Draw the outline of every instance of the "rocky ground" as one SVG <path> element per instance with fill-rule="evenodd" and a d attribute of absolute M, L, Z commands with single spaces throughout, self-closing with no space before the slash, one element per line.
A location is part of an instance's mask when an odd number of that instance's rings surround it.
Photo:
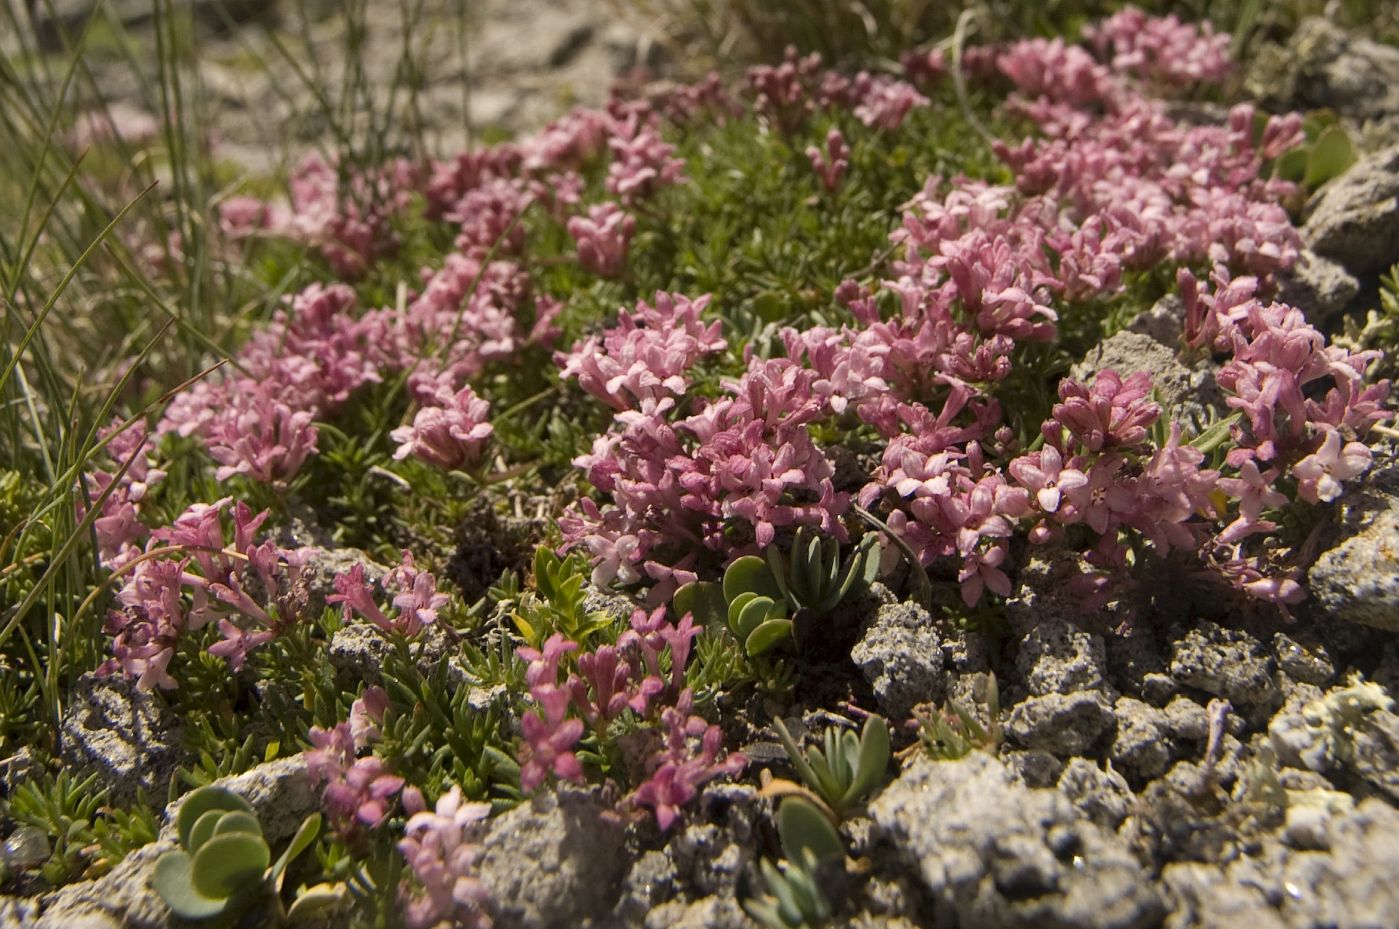
<path fill-rule="evenodd" d="M 877 586 L 863 604 L 854 658 L 822 684 L 803 680 L 813 726 L 828 718 L 814 697 L 840 690 L 896 720 L 949 701 L 976 710 L 1000 738 L 963 758 L 936 762 L 917 750 L 845 832 L 855 860 L 826 884 L 844 925 L 1093 929 L 1274 929 L 1387 929 L 1399 919 L 1399 636 L 1399 463 L 1391 447 L 1316 539 L 1309 600 L 1289 623 L 1272 614 L 1231 615 L 1165 576 L 1144 579 L 1136 596 L 1105 615 L 1085 615 L 1050 552 L 1033 564 L 1009 605 L 1010 627 L 991 637 L 942 629 L 927 612 Z M 664 837 L 650 823 L 625 825 L 612 817 L 610 798 L 571 788 L 541 795 L 493 821 L 480 871 L 494 898 L 499 927 L 747 927 L 737 899 L 761 888 L 757 862 L 777 849 L 768 802 L 753 787 L 717 783 L 707 788 L 685 825 Z M 1293 278 L 1290 301 L 1333 321 L 1366 299 L 1376 275 L 1399 257 L 1399 52 L 1309 21 L 1286 48 L 1264 54 L 1247 84 L 1254 94 L 1277 108 L 1328 106 L 1350 122 L 1368 154 L 1316 198 L 1302 230 L 1312 254 Z M 474 6 L 470 104 L 461 93 L 462 70 L 425 89 L 421 105 L 445 143 L 458 142 L 472 124 L 520 127 L 552 114 L 564 102 L 599 99 L 615 73 L 646 59 L 645 43 L 596 0 L 492 2 Z M 64 752 L 75 769 L 100 771 L 118 797 L 163 790 L 179 759 L 176 718 L 114 679 L 90 683 L 63 731 Z M 177 927 L 147 883 L 154 860 L 175 843 L 168 825 L 159 841 L 135 853 L 104 878 L 38 898 L 0 901 L 0 924 L 46 927 Z M 284 122 L 306 114 L 282 70 L 251 77 L 215 53 L 201 71 L 230 157 L 255 166 Z M 1185 368 L 1174 356 L 1181 309 L 1166 302 L 1097 349 L 1091 367 L 1150 371 L 1157 384 L 1205 410 L 1214 401 L 1210 371 Z M 281 760 L 228 780 L 256 806 L 270 841 L 286 837 L 316 804 L 299 761 Z M 426 45 L 427 57 L 455 55 L 455 38 L 445 29 Z M 994 720 L 985 709 L 993 674 L 1004 711 Z M 391 56 L 365 55 L 371 82 L 388 81 L 373 69 Z M 8 782 L 23 776 L 23 758 L 9 762 Z M 342 643 L 349 662 L 364 648 Z M 465 550 L 468 562 L 494 553 Z"/>

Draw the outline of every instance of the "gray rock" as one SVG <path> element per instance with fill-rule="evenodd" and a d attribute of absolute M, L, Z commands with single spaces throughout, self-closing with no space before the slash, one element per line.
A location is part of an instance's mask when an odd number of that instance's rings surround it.
<path fill-rule="evenodd" d="M 1226 699 L 1238 707 L 1271 707 L 1280 696 L 1273 676 L 1272 659 L 1256 639 L 1243 631 L 1225 628 L 1211 622 L 1201 622 L 1199 626 L 1189 631 L 1175 643 L 1171 654 L 1170 673 L 1180 683 Z"/>
<path fill-rule="evenodd" d="M 373 684 L 382 683 L 382 668 L 393 650 L 392 644 L 384 632 L 371 623 L 357 620 L 339 628 L 332 636 L 327 655 L 332 666 L 345 678 L 356 684 L 361 681 Z M 450 662 L 449 675 L 454 682 L 459 683 L 466 677 L 455 660 L 456 656 L 453 646 L 453 633 L 438 623 L 423 628 L 419 642 L 414 643 L 415 651 L 420 641 L 423 648 L 417 659 L 418 666 L 425 674 L 445 660 Z"/>
<path fill-rule="evenodd" d="M 69 698 L 69 708 L 59 732 L 58 758 L 84 776 L 95 771 L 110 792 L 109 801 L 122 806 L 133 802 L 139 789 L 153 797 L 165 797 L 173 772 L 188 757 L 181 743 L 182 729 L 178 716 L 169 709 L 159 694 L 137 690 L 134 681 L 118 675 L 101 678 L 89 673 L 77 681 Z"/>
<path fill-rule="evenodd" d="M 1320 607 L 1329 617 L 1392 631 L 1399 631 L 1399 541 L 1399 507 L 1393 497 L 1359 495 L 1356 504 L 1347 507 L 1343 540 L 1319 557 L 1309 572 L 1310 588 Z"/>
<path fill-rule="evenodd" d="M 1328 108 L 1353 119 L 1364 120 L 1399 113 L 1399 50 L 1362 36 L 1351 36 L 1326 19 L 1316 17 L 1303 20 L 1285 47 L 1268 46 L 1261 50 L 1245 78 L 1245 87 L 1251 95 L 1281 109 L 1308 109 Z"/>
<path fill-rule="evenodd" d="M 272 844 L 290 838 L 300 826 L 305 817 L 320 808 L 319 794 L 310 786 L 303 758 L 298 755 L 258 765 L 240 774 L 218 779 L 214 783 L 243 797 L 253 806 L 261 824 L 263 833 Z M 167 807 L 161 839 L 176 840 L 176 820 L 183 797 Z"/>
<path fill-rule="evenodd" d="M 1125 329 L 1102 342 L 1071 369 L 1071 376 L 1087 384 L 1099 371 L 1111 369 L 1124 377 L 1134 373 L 1145 372 L 1151 376 L 1153 386 L 1163 406 L 1163 415 L 1197 431 L 1225 413 L 1223 394 L 1215 381 L 1213 373 L 1205 368 L 1189 369 L 1177 359 L 1175 349 L 1164 345 L 1153 336 Z"/>
<path fill-rule="evenodd" d="M 1026 689 L 1034 696 L 1087 690 L 1103 689 L 1106 650 L 1103 638 L 1062 619 L 1050 618 L 1035 627 L 1022 639 L 1015 666 Z"/>
<path fill-rule="evenodd" d="M 1178 294 L 1171 293 L 1162 297 L 1149 309 L 1137 315 L 1126 327 L 1128 331 L 1148 336 L 1172 351 L 1181 345 L 1185 315 L 1185 304 Z"/>
<path fill-rule="evenodd" d="M 1383 272 L 1399 259 L 1399 144 L 1363 157 L 1343 175 L 1325 185 L 1313 200 L 1301 233 L 1306 244 L 1319 255 L 1337 261 L 1353 274 L 1362 277 Z"/>
<path fill-rule="evenodd" d="M 1001 759 L 1016 780 L 1028 787 L 1045 788 L 1054 786 L 1063 770 L 1064 763 L 1054 755 L 1046 751 L 1033 749 L 1020 751 L 1008 751 Z"/>
<path fill-rule="evenodd" d="M 1065 795 L 1082 815 L 1106 830 L 1116 831 L 1129 814 L 1134 800 L 1130 787 L 1121 774 L 1112 769 L 1104 770 L 1087 758 L 1073 758 L 1065 765 L 1056 785 L 1059 792 Z"/>
<path fill-rule="evenodd" d="M 923 607 L 910 602 L 881 605 L 869 627 L 852 651 L 851 657 L 871 686 L 882 711 L 892 720 L 907 719 L 916 704 L 940 701 L 944 694 L 944 657 L 938 632 L 932 618 Z"/>
<path fill-rule="evenodd" d="M 1342 314 L 1359 293 L 1360 282 L 1340 264 L 1304 248 L 1300 260 L 1291 267 L 1280 272 L 1278 276 L 1278 301 L 1302 309 L 1309 322 L 1320 328 L 1324 328 Z"/>
<path fill-rule="evenodd" d="M 1324 645 L 1318 642 L 1308 640 L 1305 644 L 1279 631 L 1273 638 L 1273 653 L 1279 667 L 1292 681 L 1322 686 L 1331 682 L 1335 675 L 1334 665 Z"/>
<path fill-rule="evenodd" d="M 1016 784 L 1005 767 L 989 755 L 975 753 L 962 760 L 938 763 L 919 757 L 869 807 L 877 831 L 899 859 L 920 874 L 934 924 L 970 927 L 1112 929 L 1145 929 L 1158 924 L 1164 914 L 1164 905 L 1138 863 L 1115 836 L 1108 834 L 1079 814 L 1067 799 L 1054 790 L 1035 790 Z"/>
<path fill-rule="evenodd" d="M 1163 774 L 1173 759 L 1173 748 L 1169 738 L 1170 726 L 1166 713 L 1132 697 L 1121 697 L 1115 703 L 1116 731 L 1110 752 L 1113 765 L 1142 782 Z"/>
<path fill-rule="evenodd" d="M 156 862 L 161 855 L 178 847 L 177 839 L 162 838 L 128 854 L 111 872 L 99 879 L 66 886 L 42 898 L 43 915 L 36 924 L 36 929 L 65 929 L 84 920 L 91 920 L 105 917 L 125 929 L 186 929 L 200 924 L 174 917 L 165 903 L 148 884 Z"/>
<path fill-rule="evenodd" d="M 646 916 L 644 926 L 648 929 L 755 929 L 759 925 L 746 916 L 735 898 L 708 897 L 691 903 L 676 901 L 658 907 Z"/>
<path fill-rule="evenodd" d="M 477 872 L 492 892 L 492 911 L 499 924 L 526 929 L 563 929 L 606 914 L 616 902 L 629 862 L 623 851 L 623 830 L 607 806 L 590 793 L 564 788 L 556 792 L 542 792 L 494 821 L 483 843 Z"/>
<path fill-rule="evenodd" d="M 1183 695 L 1178 695 L 1168 703 L 1163 712 L 1164 718 L 1168 731 L 1173 737 L 1184 740 L 1202 742 L 1208 738 L 1209 720 L 1206 708 Z"/>
<path fill-rule="evenodd" d="M 1296 850 L 1270 838 L 1259 853 L 1235 858 L 1227 864 L 1175 863 L 1166 866 L 1161 877 L 1175 908 L 1165 925 L 1169 929 L 1233 929 L 1242 925 L 1257 929 L 1301 929 L 1305 927 L 1345 927 L 1349 929 L 1389 929 L 1399 908 L 1399 811 L 1376 799 L 1368 799 L 1349 813 L 1332 813 L 1323 825 L 1325 850 Z"/>
<path fill-rule="evenodd" d="M 648 913 L 671 900 L 676 895 L 678 887 L 678 876 L 675 866 L 670 857 L 664 850 L 655 850 L 644 853 L 632 867 L 624 881 L 619 899 L 610 918 L 610 925 L 621 927 L 641 924 Z"/>
<path fill-rule="evenodd" d="M 1040 749 L 1062 757 L 1083 754 L 1115 724 L 1112 709 L 1103 696 L 1092 692 L 1076 692 L 1068 694 L 1051 694 L 1030 698 L 1016 705 L 1009 713 L 1004 728 L 1011 741 L 1028 748 Z"/>

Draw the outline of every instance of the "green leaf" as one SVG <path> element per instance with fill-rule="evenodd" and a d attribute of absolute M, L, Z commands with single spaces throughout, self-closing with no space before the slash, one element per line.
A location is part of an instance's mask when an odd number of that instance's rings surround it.
<path fill-rule="evenodd" d="M 687 613 L 691 613 L 696 623 L 712 630 L 724 624 L 727 618 L 727 607 L 720 584 L 712 582 L 697 582 L 687 583 L 677 590 L 672 601 L 672 608 L 678 618 Z"/>
<path fill-rule="evenodd" d="M 882 781 L 888 766 L 891 748 L 890 736 L 887 724 L 881 716 L 870 716 L 866 721 L 859 740 L 859 754 L 853 780 L 840 801 L 843 807 L 862 799 L 877 787 Z"/>
<path fill-rule="evenodd" d="M 260 837 L 242 833 L 227 833 L 210 838 L 194 856 L 192 868 L 194 888 L 202 894 L 211 897 L 228 897 L 250 889 L 261 880 L 268 867 L 271 855 L 267 845 Z"/>
<path fill-rule="evenodd" d="M 346 898 L 347 888 L 343 883 L 332 884 L 322 883 L 306 889 L 299 894 L 287 912 L 287 921 L 293 926 L 302 921 L 310 919 L 326 909 L 337 905 Z"/>
<path fill-rule="evenodd" d="M 1274 173 L 1279 178 L 1296 183 L 1302 182 L 1306 174 L 1308 163 L 1308 149 L 1303 146 L 1288 151 L 1277 158 L 1274 164 Z"/>
<path fill-rule="evenodd" d="M 210 810 L 255 812 L 250 804 L 241 796 L 223 788 L 210 785 L 193 790 L 185 799 L 177 816 L 177 830 L 182 844 L 189 848 L 189 837 L 196 821 Z"/>
<path fill-rule="evenodd" d="M 739 619 L 744 608 L 752 601 L 758 598 L 758 594 L 751 592 L 745 592 L 740 594 L 728 603 L 727 612 L 728 626 L 741 638 Z"/>
<path fill-rule="evenodd" d="M 726 569 L 723 581 L 723 590 L 726 600 L 731 601 L 743 592 L 751 592 L 774 600 L 786 599 L 763 558 L 749 555 L 737 559 Z"/>
<path fill-rule="evenodd" d="M 843 843 L 835 827 L 823 812 L 802 797 L 791 796 L 784 799 L 779 807 L 777 817 L 779 834 L 784 852 L 791 859 L 798 860 L 804 849 L 810 850 L 817 862 L 842 858 L 845 854 Z"/>
<path fill-rule="evenodd" d="M 206 919 L 224 913 L 230 901 L 229 897 L 210 897 L 201 893 L 195 888 L 192 877 L 192 858 L 183 850 L 173 850 L 162 855 L 157 861 L 151 879 L 151 885 L 175 914 L 188 919 Z"/>
<path fill-rule="evenodd" d="M 1344 130 L 1338 125 L 1332 125 L 1325 129 L 1310 149 L 1307 160 L 1304 182 L 1308 188 L 1314 188 L 1341 174 L 1355 162 L 1356 158 L 1352 145 Z"/>
<path fill-rule="evenodd" d="M 819 790 L 819 779 L 794 738 L 780 717 L 774 719 L 774 724 L 779 740 L 787 754 L 789 760 L 798 774 L 807 785 L 814 790 Z"/>
<path fill-rule="evenodd" d="M 777 614 L 777 604 L 773 599 L 763 596 L 757 596 L 748 600 L 742 607 L 736 621 L 739 638 L 745 641 L 756 631 L 760 624 Z"/>
<path fill-rule="evenodd" d="M 800 604 L 795 600 L 787 580 L 787 570 L 784 557 L 779 547 L 775 544 L 769 544 L 764 553 L 769 572 L 786 602 L 794 609 L 800 608 Z"/>
<path fill-rule="evenodd" d="M 271 877 L 278 885 L 279 889 L 282 876 L 288 865 L 311 845 L 319 833 L 322 823 L 322 817 L 320 813 L 311 813 L 301 824 L 288 846 L 272 867 Z"/>
<path fill-rule="evenodd" d="M 255 815 L 241 811 L 236 811 L 223 814 L 214 827 L 213 835 L 217 835 L 229 833 L 245 833 L 259 837 L 263 836 L 259 821 Z"/>
<path fill-rule="evenodd" d="M 188 841 L 185 845 L 186 850 L 192 855 L 198 852 L 199 848 L 213 836 L 220 820 L 227 815 L 231 815 L 228 811 L 220 810 L 210 810 L 199 817 L 191 830 Z"/>
<path fill-rule="evenodd" d="M 769 651 L 791 638 L 793 625 L 791 620 L 780 618 L 764 621 L 746 637 L 744 643 L 747 654 L 752 657 L 756 657 Z"/>

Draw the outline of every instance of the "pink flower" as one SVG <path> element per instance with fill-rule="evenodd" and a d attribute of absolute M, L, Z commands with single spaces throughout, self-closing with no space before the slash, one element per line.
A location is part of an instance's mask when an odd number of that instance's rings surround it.
<path fill-rule="evenodd" d="M 454 393 L 443 390 L 436 392 L 433 403 L 421 406 L 411 425 L 395 428 L 389 436 L 400 445 L 393 456 L 400 460 L 411 455 L 444 470 L 453 470 L 469 467 L 480 461 L 494 430 L 489 421 L 490 405 L 467 386 Z"/>
<path fill-rule="evenodd" d="M 1298 480 L 1298 496 L 1312 503 L 1335 501 L 1343 492 L 1342 482 L 1357 477 L 1369 468 L 1372 458 L 1370 450 L 1362 443 L 1353 441 L 1343 444 L 1339 430 L 1327 430 L 1322 445 L 1314 452 L 1292 466 L 1292 475 Z"/>
<path fill-rule="evenodd" d="M 625 270 L 629 245 L 636 226 L 635 218 L 610 201 L 590 206 L 587 217 L 575 216 L 568 219 L 567 230 L 578 246 L 579 261 L 583 268 L 605 278 L 618 278 Z"/>
<path fill-rule="evenodd" d="M 1051 514 L 1058 510 L 1063 493 L 1083 486 L 1088 480 L 1086 475 L 1074 468 L 1063 468 L 1062 454 L 1053 445 L 1046 445 L 1041 451 L 1015 459 L 1008 466 L 1009 473 L 1023 486 L 1034 493 L 1040 509 Z"/>
<path fill-rule="evenodd" d="M 815 146 L 808 147 L 805 153 L 826 191 L 833 192 L 838 188 L 849 166 L 850 150 L 838 128 L 833 127 L 826 136 L 826 148 L 825 153 Z"/>
<path fill-rule="evenodd" d="M 1151 388 L 1150 376 L 1144 372 L 1138 372 L 1123 380 L 1115 371 L 1108 369 L 1098 373 L 1090 389 L 1067 377 L 1059 383 L 1059 395 L 1063 402 L 1052 407 L 1053 420 L 1045 424 L 1045 435 L 1053 444 L 1059 440 L 1056 434 L 1060 426 L 1068 430 L 1086 451 L 1095 452 L 1115 448 L 1131 448 L 1141 445 L 1147 439 L 1147 431 L 1160 415 L 1160 406 L 1148 399 Z"/>
<path fill-rule="evenodd" d="M 465 803 L 459 786 L 454 785 L 438 797 L 434 812 L 423 811 L 421 795 L 414 789 L 404 790 L 404 805 L 412 814 L 404 826 L 404 838 L 397 845 L 421 890 L 417 893 L 405 891 L 405 920 L 411 929 L 427 929 L 447 922 L 461 929 L 488 929 L 493 923 L 484 910 L 490 893 L 475 873 L 479 837 L 491 809 L 489 802 Z"/>

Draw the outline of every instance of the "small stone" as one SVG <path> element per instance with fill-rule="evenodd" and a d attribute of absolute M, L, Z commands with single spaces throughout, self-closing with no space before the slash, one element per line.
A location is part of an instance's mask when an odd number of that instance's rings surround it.
<path fill-rule="evenodd" d="M 1338 544 L 1320 556 L 1309 572 L 1310 588 L 1319 606 L 1329 617 L 1391 631 L 1399 631 L 1399 505 L 1394 498 L 1385 496 L 1375 499 L 1376 506 L 1365 506 L 1369 518 L 1362 527 L 1356 527 Z"/>
<path fill-rule="evenodd" d="M 1115 832 L 1130 813 L 1133 797 L 1131 790 L 1122 774 L 1113 769 L 1104 770 L 1087 758 L 1073 758 L 1065 765 L 1056 785 L 1059 792 L 1065 795 L 1084 816 L 1104 829 Z"/>
<path fill-rule="evenodd" d="M 931 617 L 923 607 L 913 603 L 894 603 L 880 606 L 864 635 L 852 650 L 851 657 L 873 690 L 882 711 L 891 719 L 907 719 L 917 704 L 940 702 L 944 693 L 944 659 L 939 633 Z"/>
<path fill-rule="evenodd" d="M 1083 754 L 1115 724 L 1112 709 L 1102 695 L 1091 692 L 1077 692 L 1069 694 L 1051 694 L 1029 698 L 1013 707 L 1006 720 L 1005 731 L 1012 741 L 1025 747 L 1039 749 L 1064 757 Z"/>
<path fill-rule="evenodd" d="M 919 757 L 870 804 L 870 815 L 882 840 L 906 866 L 919 874 L 930 910 L 920 922 L 936 925 L 1027 927 L 1056 926 L 1083 929 L 1144 929 L 1159 925 L 1166 911 L 1142 868 L 1118 838 L 1087 821 L 1055 790 L 1034 790 L 1017 783 L 1005 766 L 991 756 L 977 752 L 957 761 L 937 762 Z"/>
<path fill-rule="evenodd" d="M 1268 103 L 1275 111 L 1328 109 L 1357 121 L 1382 118 L 1399 112 L 1399 49 L 1362 35 L 1352 35 L 1324 17 L 1309 17 L 1301 22 L 1285 46 L 1265 46 L 1245 76 L 1245 87 L 1252 96 Z"/>
<path fill-rule="evenodd" d="M 1034 750 L 1009 752 L 1003 759 L 1008 768 L 1019 781 L 1029 787 L 1044 788 L 1054 786 L 1063 768 L 1063 761 L 1046 751 Z"/>
<path fill-rule="evenodd" d="M 1065 620 L 1051 618 L 1032 629 L 1022 640 L 1016 662 L 1017 669 L 1029 693 L 1036 696 L 1076 691 L 1099 690 L 1103 688 L 1106 650 L 1103 637 L 1086 631 Z"/>
<path fill-rule="evenodd" d="M 1300 309 L 1311 324 L 1323 329 L 1343 314 L 1359 292 L 1360 282 L 1339 263 L 1303 249 L 1300 259 L 1295 264 L 1279 273 L 1277 300 Z"/>
<path fill-rule="evenodd" d="M 1185 696 L 1179 695 L 1169 702 L 1164 709 L 1164 718 L 1168 730 L 1173 737 L 1190 741 L 1203 742 L 1208 738 L 1209 728 L 1209 718 L 1206 708 Z"/>
<path fill-rule="evenodd" d="M 493 913 L 501 924 L 528 929 L 564 929 L 603 915 L 613 908 L 629 863 L 623 849 L 623 829 L 610 812 L 610 806 L 586 792 L 562 787 L 557 793 L 542 792 L 494 820 L 482 846 L 477 873 L 492 891 Z"/>
<path fill-rule="evenodd" d="M 158 694 L 138 690 L 134 681 L 119 675 L 104 677 L 86 674 L 75 683 L 59 733 L 58 757 L 82 776 L 96 771 L 103 785 L 110 790 L 109 801 L 120 806 L 133 803 L 139 790 L 150 796 L 165 796 L 175 770 L 186 758 L 179 718 Z"/>
<path fill-rule="evenodd" d="M 1319 643 L 1311 643 L 1308 647 L 1279 631 L 1273 638 L 1273 652 L 1279 668 L 1294 681 L 1321 686 L 1328 684 L 1334 679 L 1335 671 L 1333 664 L 1324 646 Z"/>
<path fill-rule="evenodd" d="M 1228 629 L 1209 622 L 1201 622 L 1197 628 L 1192 629 L 1176 642 L 1171 656 L 1170 673 L 1180 683 L 1229 700 L 1234 706 L 1265 707 L 1275 704 L 1279 696 L 1277 685 L 1273 678 L 1271 659 L 1255 638 L 1239 630 Z"/>
<path fill-rule="evenodd" d="M 1143 371 L 1151 376 L 1153 388 L 1161 400 L 1164 417 L 1199 431 L 1226 412 L 1223 393 L 1216 383 L 1212 372 L 1205 368 L 1189 369 L 1178 360 L 1176 351 L 1149 335 L 1125 329 L 1104 340 L 1070 371 L 1071 377 L 1089 384 L 1098 371 L 1110 369 L 1124 377 Z"/>
<path fill-rule="evenodd" d="M 1312 250 L 1343 265 L 1351 273 L 1361 277 L 1381 273 L 1399 260 L 1399 144 L 1364 157 L 1338 178 L 1325 185 L 1313 200 L 1301 232 L 1303 239 Z"/>
<path fill-rule="evenodd" d="M 1164 712 L 1131 697 L 1122 697 L 1115 703 L 1116 733 L 1109 753 L 1115 766 L 1143 782 L 1164 773 L 1173 758 L 1172 747 L 1169 741 L 1169 720 Z"/>

